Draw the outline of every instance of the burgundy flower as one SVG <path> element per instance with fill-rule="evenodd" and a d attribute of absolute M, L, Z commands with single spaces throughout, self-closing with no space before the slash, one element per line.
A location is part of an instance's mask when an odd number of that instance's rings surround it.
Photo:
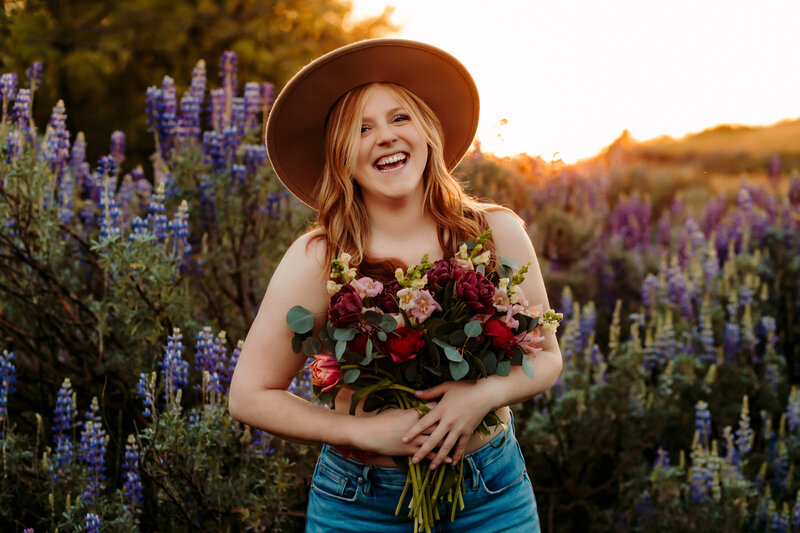
<path fill-rule="evenodd" d="M 507 352 L 508 352 L 514 347 L 514 333 L 507 325 L 497 318 L 491 318 L 484 326 L 485 333 L 491 340 L 494 345 L 495 346 Z"/>
<path fill-rule="evenodd" d="M 315 354 L 315 360 L 309 365 L 312 375 L 312 384 L 318 386 L 323 387 L 323 392 L 331 389 L 339 383 L 341 377 L 341 373 L 339 364 L 334 357 L 328 354 Z"/>
<path fill-rule="evenodd" d="M 348 344 L 349 350 L 360 355 L 365 355 L 366 350 L 366 346 L 368 338 L 366 335 L 358 335 L 352 340 Z"/>
<path fill-rule="evenodd" d="M 424 346 L 423 333 L 408 327 L 398 327 L 390 337 L 386 341 L 385 346 L 393 360 L 397 363 L 401 363 L 407 361 L 416 357 L 418 353 Z"/>
<path fill-rule="evenodd" d="M 395 279 L 389 283 L 384 285 L 384 290 L 376 298 L 376 305 L 382 310 L 387 313 L 395 313 L 399 312 L 397 304 L 397 293 L 402 287 Z"/>
<path fill-rule="evenodd" d="M 334 327 L 342 327 L 358 320 L 360 316 L 363 305 L 363 301 L 351 285 L 346 284 L 335 294 L 331 297 L 330 306 L 328 312 L 328 318 Z"/>
<path fill-rule="evenodd" d="M 445 288 L 449 282 L 453 280 L 453 269 L 449 260 L 442 259 L 434 262 L 433 267 L 427 272 L 428 285 L 432 290 L 437 292 Z"/>
<path fill-rule="evenodd" d="M 455 269 L 456 289 L 459 299 L 466 303 L 470 310 L 489 314 L 494 312 L 493 303 L 493 299 L 495 288 L 493 284 L 483 275 L 475 271 L 461 268 Z"/>

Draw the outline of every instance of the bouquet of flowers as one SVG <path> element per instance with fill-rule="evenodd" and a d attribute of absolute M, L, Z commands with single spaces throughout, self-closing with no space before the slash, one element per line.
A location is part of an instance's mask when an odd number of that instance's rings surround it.
<path fill-rule="evenodd" d="M 485 245 L 492 232 L 488 230 L 472 243 L 462 243 L 455 257 L 430 263 L 426 254 L 419 264 L 404 272 L 398 268 L 395 280 L 385 284 L 367 277 L 356 278 L 356 270 L 349 266 L 350 255 L 345 254 L 332 261 L 328 291 L 331 295 L 327 325 L 316 337 L 312 336 L 313 314 L 298 305 L 287 313 L 287 324 L 295 334 L 292 341 L 294 351 L 315 359 L 310 364 L 314 389 L 319 401 L 332 405 L 339 390 L 346 386 L 354 390 L 349 408 L 352 415 L 363 399 L 365 412 L 388 408 L 417 409 L 424 413 L 428 408 L 414 396 L 414 390 L 425 389 L 449 380 L 476 380 L 494 374 L 508 376 L 512 366 L 519 366 L 532 379 L 535 371 L 526 353 L 541 351 L 542 330 L 555 331 L 563 316 L 551 309 L 542 313 L 542 306 L 530 306 L 519 288 L 529 267 L 501 257 L 497 271 L 485 272 L 491 256 Z M 441 465 L 432 473 L 425 461 L 415 465 L 409 457 L 397 458 L 398 465 L 408 471 L 406 484 L 397 507 L 398 515 L 410 491 L 409 516 L 414 520 L 414 531 L 429 531 L 439 516 L 437 503 L 445 501 L 450 504 L 450 521 L 454 519 L 456 510 L 463 508 L 463 462 Z M 489 412 L 475 431 L 489 436 L 492 427 L 503 423 L 495 412 Z"/>

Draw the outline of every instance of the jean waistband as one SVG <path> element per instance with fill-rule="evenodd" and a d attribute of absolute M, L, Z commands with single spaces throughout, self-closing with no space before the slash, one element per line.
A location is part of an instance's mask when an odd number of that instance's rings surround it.
<path fill-rule="evenodd" d="M 344 458 L 341 453 L 325 443 L 320 456 L 320 463 L 334 464 L 340 469 L 356 478 L 361 477 L 368 479 L 379 480 L 386 484 L 404 486 L 406 478 L 406 473 L 398 467 L 377 466 L 365 463 L 352 458 Z M 478 471 L 484 466 L 490 464 L 508 450 L 515 443 L 514 418 L 512 413 L 509 418 L 508 431 L 502 431 L 489 442 L 480 448 L 464 455 L 463 459 L 465 470 Z"/>

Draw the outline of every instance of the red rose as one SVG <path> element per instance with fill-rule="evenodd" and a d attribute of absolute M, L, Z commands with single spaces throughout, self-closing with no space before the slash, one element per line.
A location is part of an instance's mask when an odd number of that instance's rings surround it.
<path fill-rule="evenodd" d="M 342 327 L 356 321 L 360 318 L 363 302 L 361 298 L 357 293 L 352 285 L 346 284 L 335 294 L 331 297 L 330 306 L 328 312 L 328 317 L 331 323 L 335 327 Z"/>
<path fill-rule="evenodd" d="M 408 327 L 398 327 L 385 343 L 386 348 L 389 352 L 389 354 L 396 363 L 401 363 L 415 358 L 424 345 L 423 333 Z"/>
<path fill-rule="evenodd" d="M 478 272 L 461 268 L 455 269 L 456 289 L 458 297 L 467 305 L 469 309 L 475 312 L 488 314 L 494 312 L 493 301 L 495 288 L 491 281 L 483 275 Z"/>
<path fill-rule="evenodd" d="M 312 373 L 312 384 L 323 388 L 322 393 L 331 389 L 339 383 L 341 376 L 339 364 L 333 356 L 326 354 L 314 354 L 315 361 L 308 365 Z"/>
<path fill-rule="evenodd" d="M 492 318 L 484 325 L 485 334 L 490 337 L 491 341 L 495 346 L 508 352 L 513 348 L 515 335 L 509 327 L 502 321 L 496 318 Z"/>

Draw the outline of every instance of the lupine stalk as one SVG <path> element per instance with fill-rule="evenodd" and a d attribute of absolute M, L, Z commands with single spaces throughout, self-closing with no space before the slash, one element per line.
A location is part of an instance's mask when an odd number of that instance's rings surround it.
<path fill-rule="evenodd" d="M 80 439 L 79 450 L 79 457 L 87 469 L 87 484 L 84 491 L 81 495 L 81 500 L 91 506 L 105 487 L 104 481 L 106 477 L 105 472 L 106 468 L 105 459 L 108 438 L 100 420 L 98 412 L 97 399 L 93 398 L 91 411 L 87 413 Z"/>
<path fill-rule="evenodd" d="M 8 424 L 8 401 L 9 395 L 15 392 L 17 380 L 16 377 L 17 370 L 14 364 L 15 354 L 4 349 L 2 356 L 0 356 L 0 437 L 5 438 Z"/>
<path fill-rule="evenodd" d="M 139 522 L 137 517 L 141 510 L 143 503 L 143 487 L 139 472 L 139 449 L 133 434 L 128 436 L 123 463 L 123 492 L 125 495 L 125 508 L 135 520 L 133 521 Z"/>

